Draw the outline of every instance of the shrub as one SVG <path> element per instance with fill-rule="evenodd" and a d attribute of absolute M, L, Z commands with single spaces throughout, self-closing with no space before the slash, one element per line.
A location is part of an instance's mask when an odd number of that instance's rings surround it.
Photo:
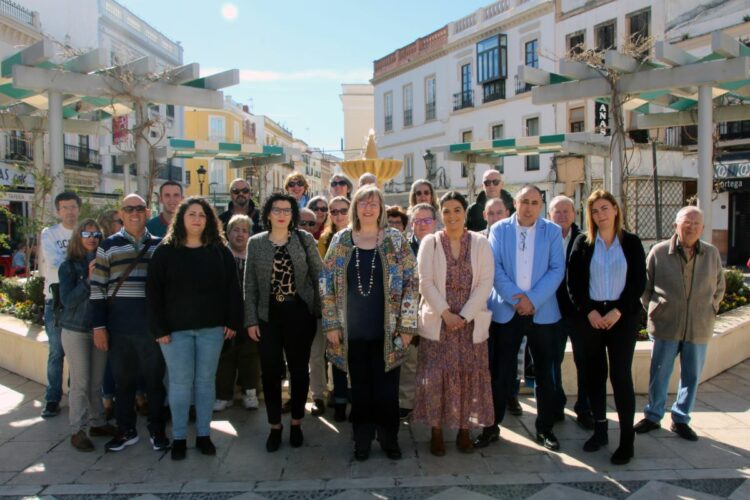
<path fill-rule="evenodd" d="M 5 293 L 8 297 L 9 301 L 13 303 L 22 302 L 27 299 L 26 292 L 22 284 L 16 279 L 4 279 L 0 284 L 0 292 Z"/>
<path fill-rule="evenodd" d="M 45 299 L 44 294 L 45 280 L 40 274 L 27 279 L 25 288 L 26 296 L 30 300 L 36 305 L 43 308 Z"/>
<path fill-rule="evenodd" d="M 724 274 L 726 283 L 726 288 L 725 295 L 732 295 L 737 293 L 744 288 L 744 275 L 739 269 L 735 268 L 728 268 L 724 270 Z"/>

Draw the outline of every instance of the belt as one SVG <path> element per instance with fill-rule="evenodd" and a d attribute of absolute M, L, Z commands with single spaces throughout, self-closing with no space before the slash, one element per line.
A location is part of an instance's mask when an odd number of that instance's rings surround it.
<path fill-rule="evenodd" d="M 295 295 L 274 294 L 276 295 L 272 295 L 273 300 L 277 302 L 278 303 L 289 303 L 298 301 L 296 293 Z"/>
<path fill-rule="evenodd" d="M 615 305 L 615 301 L 592 301 L 592 304 L 597 308 L 608 310 L 612 309 Z"/>

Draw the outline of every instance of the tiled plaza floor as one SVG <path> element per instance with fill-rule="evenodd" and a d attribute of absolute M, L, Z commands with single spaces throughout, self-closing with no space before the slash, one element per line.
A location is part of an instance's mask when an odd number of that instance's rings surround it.
<path fill-rule="evenodd" d="M 46 421 L 39 418 L 44 387 L 0 368 L 0 495 L 69 498 L 204 498 L 401 499 L 571 498 L 582 500 L 593 498 L 750 498 L 750 359 L 701 385 L 692 423 L 701 437 L 697 443 L 686 442 L 664 428 L 636 438 L 636 458 L 625 466 L 611 466 L 609 456 L 618 443 L 616 423 L 610 425 L 610 450 L 591 454 L 580 449 L 589 434 L 578 427 L 570 410 L 565 421 L 556 425 L 555 432 L 563 445 L 559 454 L 546 451 L 533 442 L 534 398 L 523 396 L 524 416 L 506 418 L 500 442 L 470 455 L 460 454 L 450 442 L 447 455 L 438 459 L 429 453 L 429 428 L 404 423 L 399 438 L 405 457 L 399 461 L 389 460 L 375 447 L 369 461 L 362 463 L 353 460 L 349 425 L 334 423 L 330 410 L 324 418 L 304 418 L 305 445 L 297 450 L 288 446 L 288 430 L 281 450 L 271 455 L 263 449 L 267 431 L 264 411 L 247 411 L 237 406 L 215 415 L 211 433 L 219 451 L 215 458 L 198 455 L 190 438 L 187 460 L 173 463 L 168 454 L 152 451 L 142 421 L 140 427 L 141 442 L 119 453 L 103 453 L 104 438 L 95 438 L 96 452 L 79 453 L 70 446 L 66 407 L 60 416 Z M 644 397 L 637 397 L 638 409 L 643 407 Z M 617 419 L 612 405 L 609 419 Z"/>

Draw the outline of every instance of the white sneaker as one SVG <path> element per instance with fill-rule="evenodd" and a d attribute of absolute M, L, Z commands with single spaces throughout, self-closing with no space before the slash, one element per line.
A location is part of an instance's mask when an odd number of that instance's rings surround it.
<path fill-rule="evenodd" d="M 224 410 L 229 407 L 233 406 L 233 401 L 230 401 L 217 399 L 214 404 L 213 409 L 214 412 L 219 412 Z"/>
<path fill-rule="evenodd" d="M 243 404 L 245 408 L 249 410 L 254 409 L 259 409 L 259 402 L 256 393 L 256 389 L 245 390 L 245 394 L 243 397 Z"/>

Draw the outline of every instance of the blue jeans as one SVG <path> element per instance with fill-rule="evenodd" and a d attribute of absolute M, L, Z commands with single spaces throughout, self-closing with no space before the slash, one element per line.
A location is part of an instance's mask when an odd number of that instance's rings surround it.
<path fill-rule="evenodd" d="M 669 382 L 673 369 L 675 359 L 679 353 L 681 371 L 679 384 L 676 399 L 671 409 L 673 423 L 690 423 L 690 412 L 694 406 L 699 380 L 704 364 L 708 344 L 696 344 L 684 341 L 670 341 L 651 338 L 654 342 L 650 369 L 649 392 L 649 401 L 644 410 L 645 415 L 648 420 L 658 423 L 664 417 Z"/>
<path fill-rule="evenodd" d="M 44 322 L 49 346 L 47 366 L 47 373 L 48 383 L 45 396 L 46 402 L 55 402 L 59 403 L 62 397 L 62 382 L 64 355 L 64 350 L 62 344 L 61 335 L 62 329 L 60 325 L 56 323 L 54 316 L 53 300 L 45 300 L 44 315 Z"/>
<path fill-rule="evenodd" d="M 186 330 L 173 332 L 169 343 L 160 345 L 167 366 L 169 382 L 168 396 L 172 415 L 172 439 L 186 439 L 189 409 L 193 393 L 196 413 L 196 436 L 209 436 L 212 411 L 215 398 L 215 380 L 218 363 L 224 340 L 223 326 L 191 330 Z"/>

